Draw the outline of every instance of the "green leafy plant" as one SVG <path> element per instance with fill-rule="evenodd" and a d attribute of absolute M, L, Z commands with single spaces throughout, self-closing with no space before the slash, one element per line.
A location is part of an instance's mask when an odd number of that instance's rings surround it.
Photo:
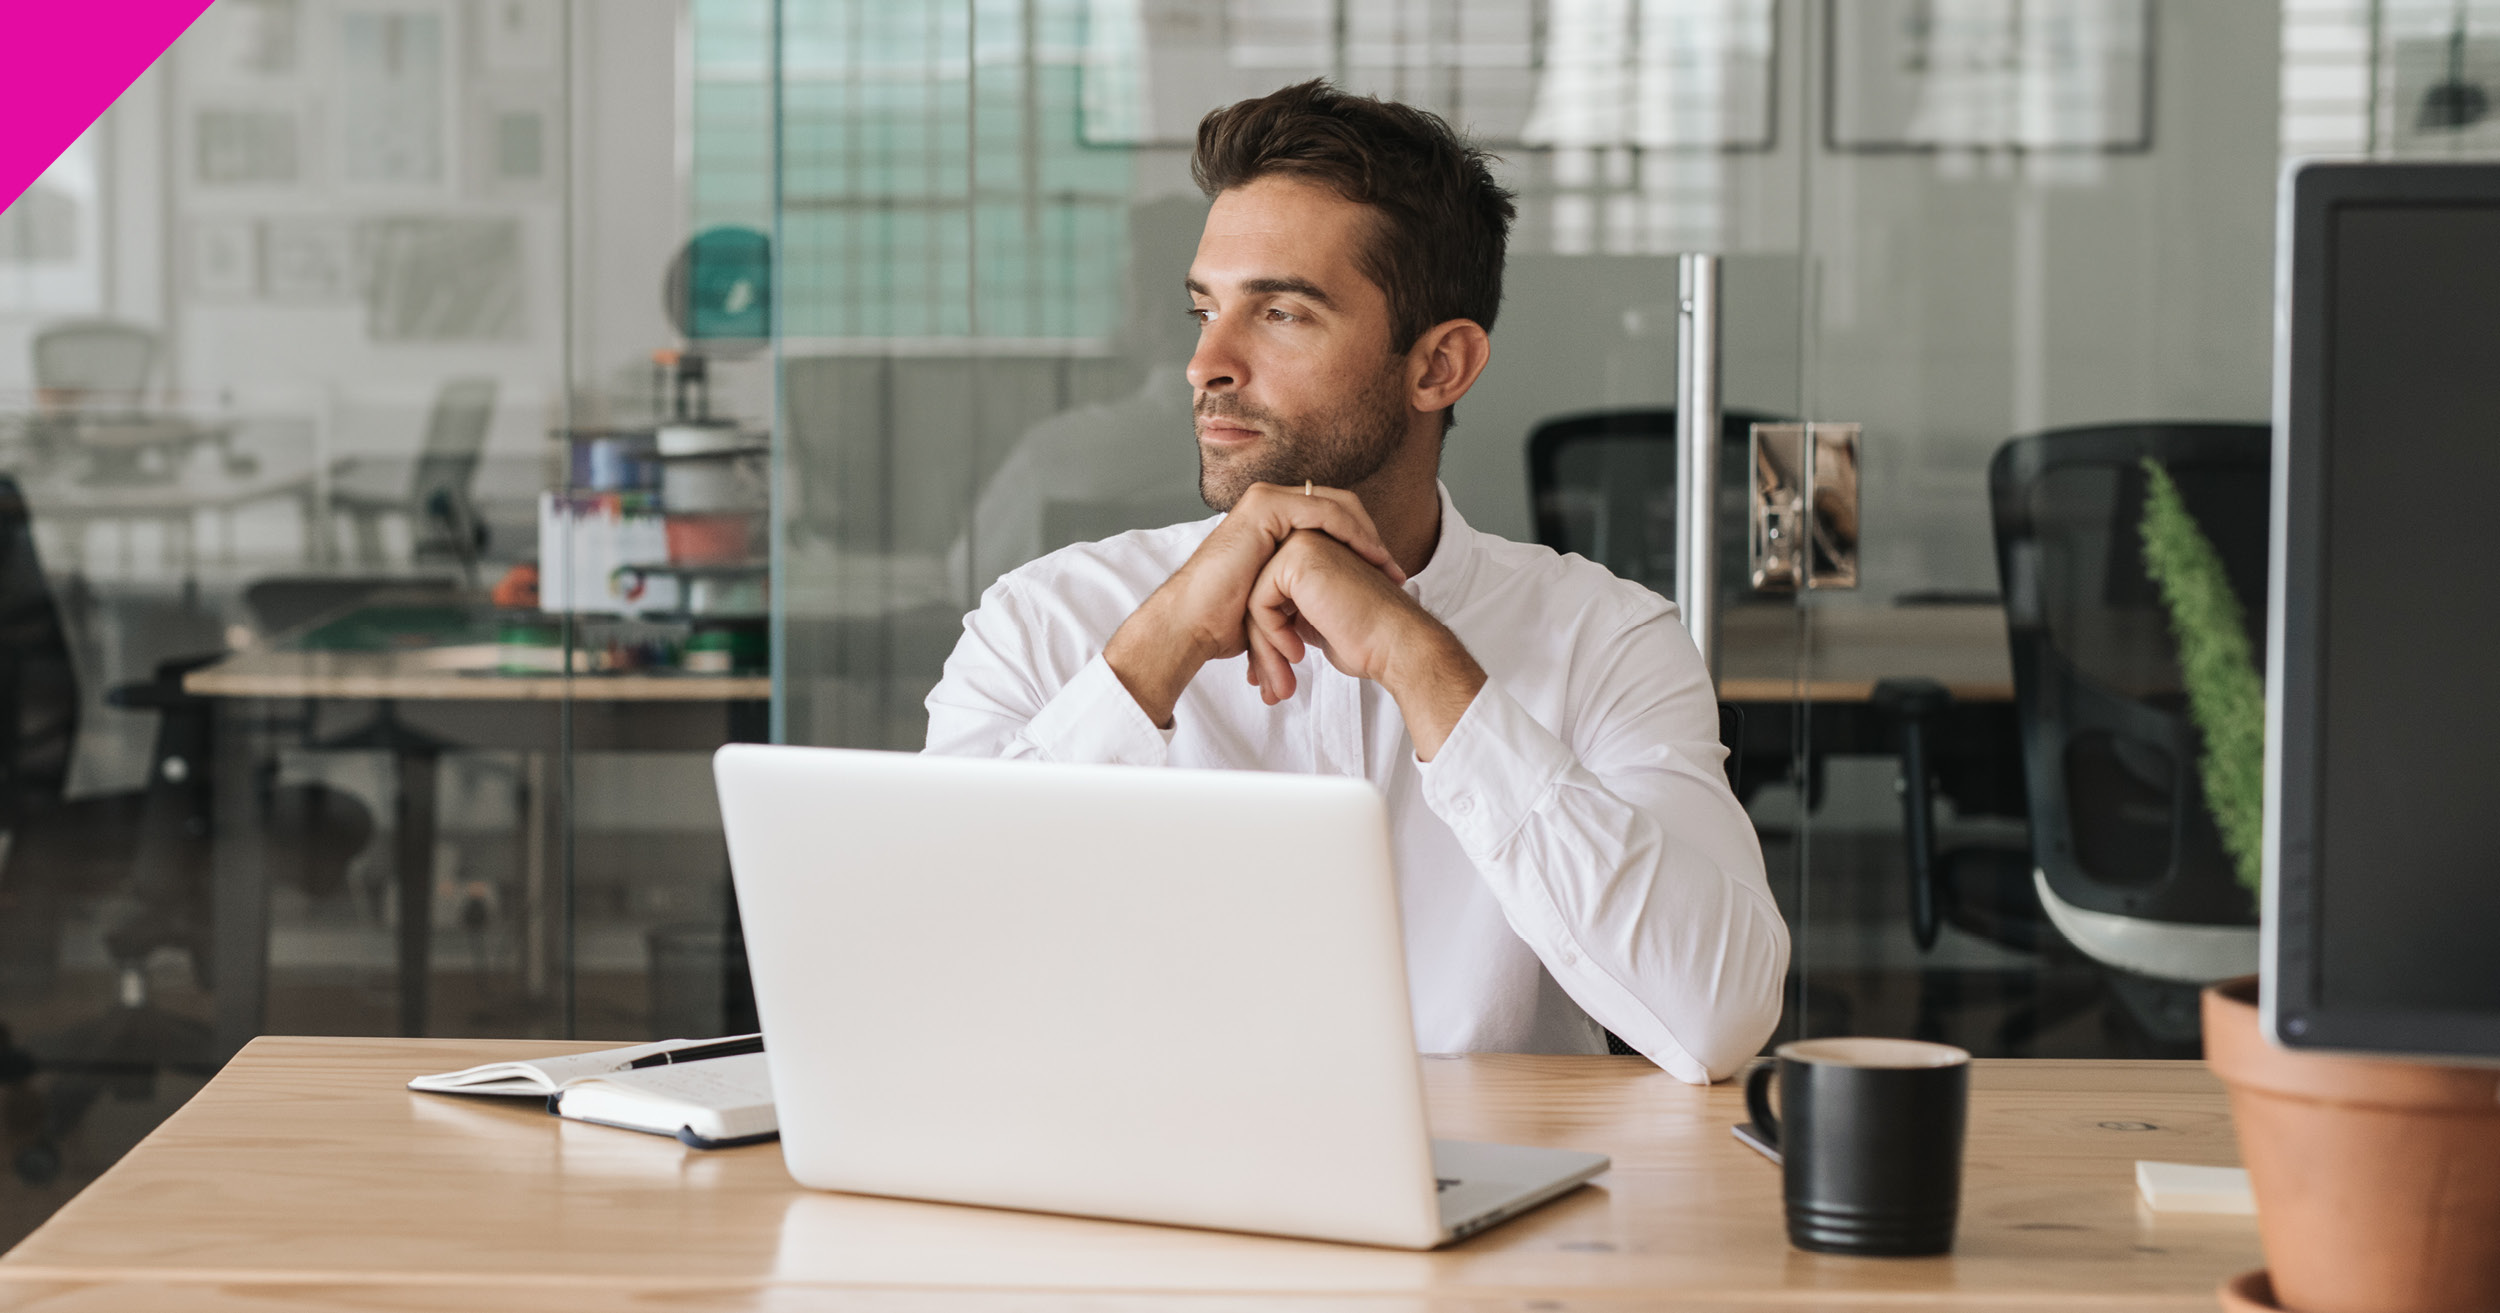
<path fill-rule="evenodd" d="M 2218 553 L 2185 506 L 2173 480 L 2159 463 L 2148 457 L 2142 461 L 2148 482 L 2140 529 L 2148 573 L 2161 591 L 2177 646 L 2192 719 L 2205 742 L 2200 774 L 2207 802 L 2240 883 L 2255 894 L 2262 884 L 2264 686 L 2247 639 L 2244 608 L 2232 589 Z"/>

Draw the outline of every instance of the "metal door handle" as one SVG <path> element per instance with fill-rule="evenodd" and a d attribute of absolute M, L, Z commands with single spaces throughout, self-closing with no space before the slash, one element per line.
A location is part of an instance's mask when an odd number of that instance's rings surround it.
<path fill-rule="evenodd" d="M 1716 529 L 1719 445 L 1722 422 L 1719 353 L 1720 316 L 1718 291 L 1721 257 L 1711 254 L 1687 254 L 1679 257 L 1678 374 L 1676 415 L 1679 489 L 1682 503 L 1677 522 L 1676 581 L 1674 600 L 1715 684 L 1719 669 Z"/>

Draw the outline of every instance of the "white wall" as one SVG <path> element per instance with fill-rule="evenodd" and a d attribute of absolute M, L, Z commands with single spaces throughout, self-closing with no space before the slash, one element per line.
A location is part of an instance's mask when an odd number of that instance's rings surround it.
<path fill-rule="evenodd" d="M 686 231 L 677 131 L 679 0 L 541 0 L 523 6 L 533 28 L 516 39 L 494 30 L 496 7 L 456 0 L 412 0 L 400 10 L 437 16 L 448 36 L 438 137 L 444 160 L 434 181 L 391 185 L 352 180 L 340 118 L 351 98 L 340 26 L 351 7 L 332 0 L 271 8 L 292 15 L 291 59 L 259 68 L 241 53 L 246 8 L 205 19 L 115 103 L 93 133 L 105 161 L 103 297 L 77 309 L 0 307 L 0 394 L 29 387 L 26 342 L 38 325 L 67 313 L 111 313 L 167 332 L 169 382 L 199 402 L 271 414 L 318 435 L 324 455 L 411 455 L 436 386 L 451 375 L 486 374 L 502 382 L 490 453 L 536 457 L 564 413 L 568 381 L 596 405 L 674 338 L 661 312 L 661 272 Z M 265 264 L 256 286 L 210 286 L 196 265 L 203 227 L 267 235 L 270 223 L 324 223 L 360 242 L 371 220 L 396 218 L 511 219 L 520 225 L 520 312 L 508 332 L 467 340 L 377 341 L 365 297 L 352 285 L 311 297 L 274 286 Z M 242 183 L 204 177 L 202 115 L 235 109 L 283 114 L 294 121 L 296 163 L 292 180 Z M 539 177 L 510 180 L 495 169 L 496 114 L 537 113 L 544 124 Z"/>
<path fill-rule="evenodd" d="M 1908 589 L 1995 587 L 1984 482 L 1986 461 L 2008 437 L 2063 425 L 2145 419 L 2266 420 L 2270 382 L 2273 195 L 2278 153 L 2279 13 L 2259 3 L 2159 4 L 2153 146 L 2143 155 L 2020 156 L 1820 156 L 1815 165 L 1812 206 L 1815 311 L 1806 402 L 1817 418 L 1865 423 L 1863 602 L 1880 603 Z"/>

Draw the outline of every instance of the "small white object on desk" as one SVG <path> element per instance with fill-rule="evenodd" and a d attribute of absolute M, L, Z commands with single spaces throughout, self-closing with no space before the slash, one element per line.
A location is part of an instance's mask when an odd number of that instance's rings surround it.
<path fill-rule="evenodd" d="M 674 1137 L 696 1148 L 728 1147 L 773 1137 L 778 1130 L 766 1054 L 755 1053 L 610 1073 L 569 1084 L 552 1102 L 552 1111 L 571 1119 Z"/>
<path fill-rule="evenodd" d="M 2247 1174 L 2244 1168 L 2194 1165 L 2139 1160 L 2135 1165 L 2138 1190 L 2149 1207 L 2158 1212 L 2253 1215 L 2256 1210 Z"/>

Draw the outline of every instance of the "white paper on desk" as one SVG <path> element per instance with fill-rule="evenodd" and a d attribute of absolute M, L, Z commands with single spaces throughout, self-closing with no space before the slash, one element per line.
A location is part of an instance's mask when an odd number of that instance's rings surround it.
<path fill-rule="evenodd" d="M 2194 1165 L 2139 1160 L 2136 1164 L 2137 1187 L 2147 1205 L 2158 1212 L 2253 1215 L 2256 1210 L 2247 1174 L 2244 1168 Z"/>
<path fill-rule="evenodd" d="M 526 1060 L 489 1063 L 454 1072 L 420 1076 L 410 1079 L 407 1088 L 428 1092 L 548 1097 L 573 1083 L 628 1069 L 637 1058 L 679 1049 L 724 1042 L 720 1039 L 690 1039 L 679 1038 L 635 1046 Z M 725 1039 L 753 1038 L 734 1036 Z"/>

